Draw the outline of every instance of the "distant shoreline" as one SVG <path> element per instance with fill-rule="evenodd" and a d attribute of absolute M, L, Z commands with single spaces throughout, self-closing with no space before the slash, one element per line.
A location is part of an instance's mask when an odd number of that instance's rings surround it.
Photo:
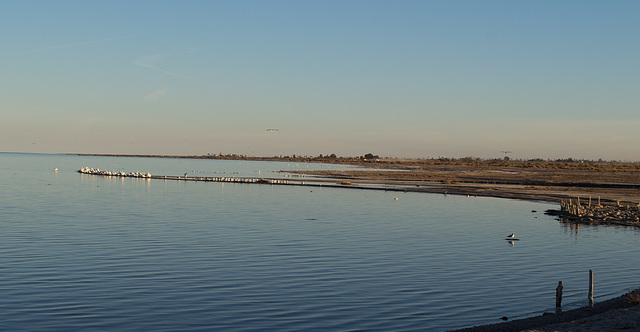
<path fill-rule="evenodd" d="M 294 162 L 316 162 L 335 163 L 340 164 L 344 163 L 357 162 L 362 161 L 356 157 L 317 158 L 319 157 L 274 156 L 270 157 L 264 156 L 262 157 L 239 155 L 232 154 L 228 155 L 167 155 L 145 154 L 94 154 L 72 153 L 68 155 L 108 157 L 125 157 L 148 158 L 158 158 L 181 159 L 200 159 L 223 160 L 235 160 L 258 161 L 271 161 Z"/>
<path fill-rule="evenodd" d="M 588 224 L 610 224 L 640 227 L 639 209 L 640 203 L 640 163 L 553 161 L 542 161 L 532 162 L 501 160 L 478 160 L 474 158 L 425 160 L 369 160 L 362 158 L 331 158 L 327 159 L 318 157 L 250 157 L 233 155 L 181 156 L 148 155 L 94 154 L 76 154 L 82 156 L 199 159 L 324 163 L 357 166 L 356 168 L 339 170 L 285 171 L 289 173 L 322 178 L 313 180 L 308 178 L 308 182 L 318 182 L 325 186 L 358 189 L 432 193 L 447 195 L 465 195 L 471 197 L 479 196 L 559 203 L 582 202 L 591 206 L 591 202 L 614 207 L 606 218 L 579 215 L 573 216 L 550 209 L 549 213 L 554 213 L 569 222 Z M 616 218 L 616 209 L 625 209 L 626 218 Z"/>
<path fill-rule="evenodd" d="M 355 157 L 338 157 L 334 158 L 289 156 L 281 157 L 254 157 L 235 155 L 177 156 L 164 155 L 90 154 L 73 154 L 83 156 L 194 159 L 293 162 L 324 163 L 363 167 L 345 170 L 311 171 L 288 171 L 292 173 L 310 175 L 333 179 L 342 183 L 349 182 L 351 187 L 361 186 L 387 188 L 387 187 L 400 188 L 405 191 L 460 195 L 494 197 L 552 202 L 558 203 L 579 197 L 585 201 L 599 198 L 602 204 L 610 205 L 621 203 L 637 205 L 640 201 L 640 163 L 616 162 L 591 162 L 567 160 L 559 161 L 542 161 L 482 160 L 474 158 L 450 159 L 444 158 L 423 160 L 419 159 L 379 159 L 371 160 Z"/>
<path fill-rule="evenodd" d="M 196 155 L 173 155 L 151 154 L 120 154 L 90 153 L 60 153 L 67 155 L 90 156 L 124 157 L 155 158 L 196 159 L 235 160 L 255 160 L 296 162 L 329 163 L 343 164 L 348 163 L 385 164 L 389 165 L 406 164 L 425 164 L 488 165 L 510 165 L 518 167 L 546 167 L 557 168 L 586 169 L 595 167 L 612 166 L 618 168 L 622 167 L 627 170 L 640 172 L 640 161 L 608 161 L 582 160 L 570 158 L 554 160 L 544 160 L 539 158 L 526 160 L 503 158 L 486 159 L 470 157 L 458 158 L 382 158 L 368 154 L 363 156 L 347 156 L 349 157 L 331 155 L 307 156 L 294 155 L 266 156 L 249 156 L 241 154 L 218 154 Z M 373 158 L 367 158 L 369 155 Z"/>

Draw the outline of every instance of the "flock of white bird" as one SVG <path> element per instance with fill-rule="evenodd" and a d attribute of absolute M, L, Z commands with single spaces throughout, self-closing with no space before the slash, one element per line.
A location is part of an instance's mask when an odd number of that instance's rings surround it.
<path fill-rule="evenodd" d="M 243 178 L 235 177 L 188 177 L 188 173 L 185 173 L 184 176 L 178 177 L 170 177 L 164 176 L 165 179 L 171 178 L 178 179 L 186 179 L 194 181 L 206 181 L 223 182 L 246 183 L 257 183 L 280 184 L 289 184 L 289 180 L 271 179 Z M 77 172 L 84 174 L 98 175 L 105 176 L 125 177 L 148 178 L 152 177 L 150 173 L 146 173 L 136 172 L 126 173 L 122 171 L 117 172 L 91 168 L 87 167 L 83 167 Z M 163 177 L 157 176 L 155 178 L 161 178 Z"/>
<path fill-rule="evenodd" d="M 80 172 L 78 173 L 97 175 L 109 176 L 130 177 L 147 178 L 151 178 L 151 174 L 147 172 L 148 173 L 142 173 L 138 171 L 129 173 L 126 173 L 122 171 L 119 172 L 103 170 L 86 167 L 84 167 L 77 171 Z"/>

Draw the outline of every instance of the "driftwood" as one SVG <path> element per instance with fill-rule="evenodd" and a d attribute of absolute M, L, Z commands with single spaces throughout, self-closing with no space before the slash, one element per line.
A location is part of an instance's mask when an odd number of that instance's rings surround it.
<path fill-rule="evenodd" d="M 593 204 L 590 196 L 587 204 L 581 203 L 579 196 L 576 200 L 570 199 L 567 201 L 561 201 L 560 210 L 548 210 L 544 213 L 558 216 L 561 221 L 585 224 L 609 224 L 631 226 L 640 226 L 640 204 L 631 204 L 627 203 L 623 204 L 618 200 L 615 205 L 602 205 L 598 196 L 598 204 Z"/>

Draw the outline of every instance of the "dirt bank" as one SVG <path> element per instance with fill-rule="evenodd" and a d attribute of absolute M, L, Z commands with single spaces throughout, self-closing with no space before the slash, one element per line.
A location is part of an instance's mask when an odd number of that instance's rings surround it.
<path fill-rule="evenodd" d="M 301 171 L 295 173 L 328 177 L 350 182 L 354 185 L 374 185 L 403 188 L 407 190 L 447 194 L 472 195 L 558 202 L 579 197 L 587 201 L 591 196 L 595 201 L 599 196 L 602 204 L 615 204 L 619 201 L 624 203 L 637 205 L 640 200 L 640 172 L 618 172 L 614 170 L 590 170 L 506 167 L 483 165 L 433 165 L 363 164 L 369 167 L 379 167 L 379 170 L 364 170 L 358 169 L 334 171 Z"/>
<path fill-rule="evenodd" d="M 610 300 L 595 304 L 593 308 L 581 308 L 564 312 L 557 314 L 550 314 L 495 324 L 471 327 L 458 330 L 454 332 L 499 332 L 522 331 L 536 332 L 559 331 L 567 332 L 568 331 L 612 331 L 616 330 L 633 331 L 640 331 L 640 307 L 637 302 L 632 302 L 628 301 L 628 295 L 626 294 Z"/>

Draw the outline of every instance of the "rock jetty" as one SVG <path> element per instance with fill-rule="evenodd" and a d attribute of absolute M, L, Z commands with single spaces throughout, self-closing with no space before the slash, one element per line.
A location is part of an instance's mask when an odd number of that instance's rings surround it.
<path fill-rule="evenodd" d="M 290 182 L 289 180 L 257 178 L 233 177 L 208 177 L 192 176 L 190 177 L 186 174 L 182 176 L 174 176 L 152 175 L 148 172 L 144 173 L 139 171 L 127 173 L 122 171 L 113 171 L 103 170 L 96 168 L 83 167 L 77 172 L 84 174 L 114 177 L 129 177 L 149 179 L 180 180 L 178 181 L 199 181 L 220 182 L 243 183 L 279 184 L 282 185 L 295 184 L 304 185 L 304 182 L 299 181 L 295 182 Z"/>

